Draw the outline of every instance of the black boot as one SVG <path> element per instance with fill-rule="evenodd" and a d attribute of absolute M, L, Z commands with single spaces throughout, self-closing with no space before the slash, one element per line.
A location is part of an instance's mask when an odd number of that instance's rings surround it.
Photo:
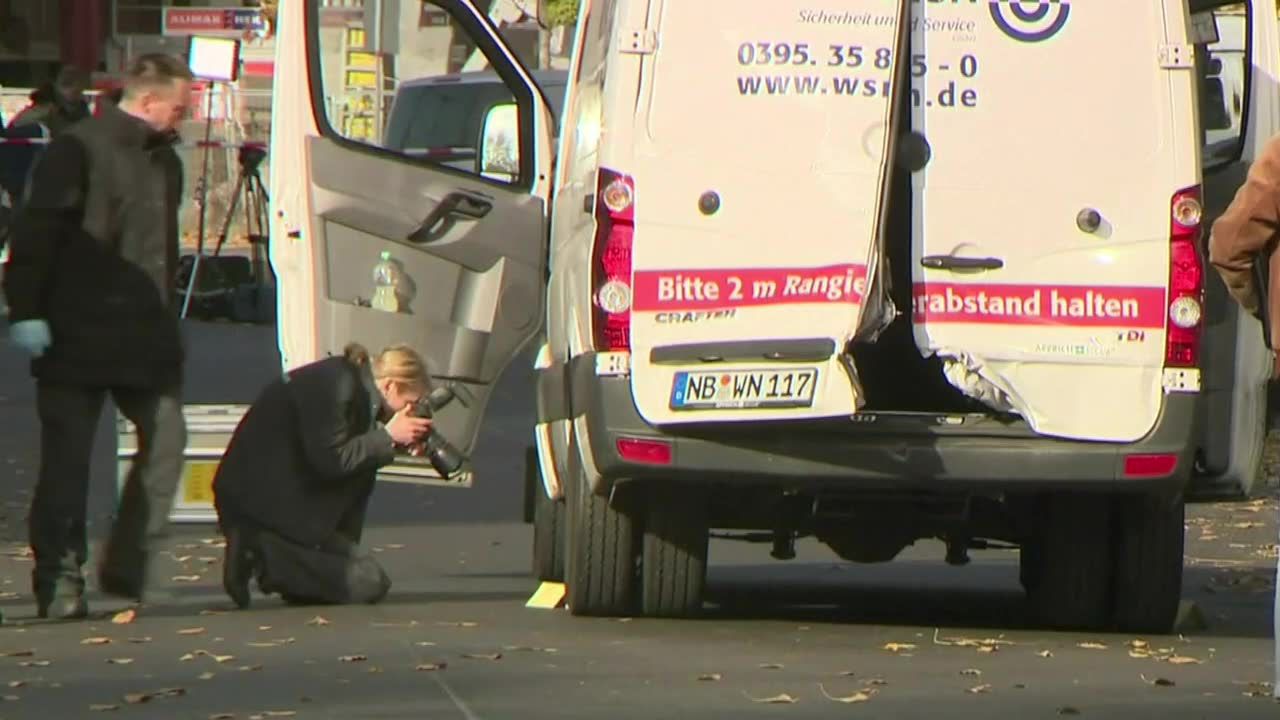
<path fill-rule="evenodd" d="M 88 616 L 89 608 L 84 598 L 80 596 L 64 596 L 51 598 L 48 602 L 38 601 L 37 614 L 40 619 L 71 620 L 82 619 Z"/>
<path fill-rule="evenodd" d="M 251 600 L 249 584 L 254 575 L 257 562 L 255 553 L 248 538 L 249 533 L 238 527 L 228 527 L 225 532 L 226 543 L 223 570 L 223 582 L 224 590 L 240 609 L 248 609 Z"/>

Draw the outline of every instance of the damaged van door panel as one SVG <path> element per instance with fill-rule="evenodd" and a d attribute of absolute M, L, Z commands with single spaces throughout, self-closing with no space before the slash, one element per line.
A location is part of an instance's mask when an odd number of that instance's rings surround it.
<path fill-rule="evenodd" d="M 973 35 L 933 31 L 962 22 L 975 9 L 963 4 L 916 4 L 918 18 L 913 35 L 912 126 L 934 149 L 927 167 L 913 176 L 911 187 L 912 298 L 908 312 L 920 352 L 938 357 L 949 383 L 995 410 L 1017 412 L 1040 434 L 1082 440 L 1136 441 L 1152 430 L 1162 407 L 1172 204 L 1180 190 L 1194 191 L 1198 174 L 1193 158 L 1174 141 L 1177 126 L 1157 123 L 1140 133 L 1115 131 L 1116 117 L 1098 108 L 1141 107 L 1156 113 L 1173 103 L 1190 103 L 1191 75 L 1158 67 L 1159 37 L 1148 33 L 1100 55 L 1092 50 L 1094 40 L 1116 23 L 1137 27 L 1161 27 L 1161 8 L 1156 3 L 1126 3 L 1103 6 L 1047 3 L 1031 18 L 1013 2 L 992 10 L 1006 22 L 976 24 Z M 1105 75 L 1114 66 L 1150 69 L 1131 73 L 1131 81 L 1091 85 L 1089 100 L 1077 96 L 1078 78 Z M 1130 188 L 1160 185 L 1164 192 L 1132 193 Z M 992 117 L 998 117 L 1008 132 L 990 133 Z"/>
<path fill-rule="evenodd" d="M 818 13 L 787 3 L 765 3 L 745 13 L 734 0 L 654 0 L 661 51 L 646 57 L 644 74 L 651 86 L 632 148 L 610 168 L 634 182 L 633 291 L 630 324 L 633 396 L 642 417 L 652 424 L 758 421 L 847 415 L 857 410 L 863 392 L 843 352 L 854 336 L 873 336 L 895 313 L 881 275 L 881 216 L 894 146 L 894 83 L 902 71 L 909 0 L 847 0 L 840 9 L 872 20 L 856 26 L 823 22 Z M 655 361 L 695 343 L 750 344 L 751 352 L 738 348 L 732 360 L 717 354 L 676 363 Z M 833 351 L 820 358 L 790 361 L 784 348 L 796 342 L 825 342 Z M 673 316 L 699 320 L 685 323 L 669 322 Z"/>

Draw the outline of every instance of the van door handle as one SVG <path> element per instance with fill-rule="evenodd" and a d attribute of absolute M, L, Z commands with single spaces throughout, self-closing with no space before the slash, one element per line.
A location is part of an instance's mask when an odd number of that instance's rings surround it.
<path fill-rule="evenodd" d="M 492 200 L 486 197 L 460 191 L 454 191 L 445 196 L 432 210 L 417 229 L 409 235 L 408 241 L 421 244 L 433 240 L 432 233 L 446 217 L 457 216 L 473 219 L 483 219 L 493 208 Z"/>
<path fill-rule="evenodd" d="M 1004 267 L 1004 261 L 998 258 L 977 258 L 959 257 L 947 255 L 925 256 L 920 261 L 921 266 L 931 269 L 967 271 L 983 271 L 1000 269 Z"/>

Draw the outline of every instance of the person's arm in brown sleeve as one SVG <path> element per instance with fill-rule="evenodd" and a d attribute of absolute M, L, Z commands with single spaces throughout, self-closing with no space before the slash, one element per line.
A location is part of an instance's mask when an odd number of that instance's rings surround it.
<path fill-rule="evenodd" d="M 1280 231 L 1280 137 L 1271 140 L 1249 170 L 1247 178 L 1222 216 L 1213 224 L 1209 245 L 1210 260 L 1217 270 L 1232 297 L 1248 312 L 1258 314 L 1262 301 L 1254 278 L 1254 264 Z"/>

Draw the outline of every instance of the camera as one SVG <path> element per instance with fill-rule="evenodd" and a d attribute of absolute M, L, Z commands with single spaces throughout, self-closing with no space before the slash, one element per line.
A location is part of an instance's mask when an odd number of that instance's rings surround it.
<path fill-rule="evenodd" d="M 426 457 L 437 472 L 447 480 L 462 469 L 467 460 L 466 456 L 432 426 L 423 442 L 409 450 L 412 455 Z M 433 419 L 435 413 L 459 397 L 456 390 L 449 386 L 442 386 L 434 389 L 414 403 L 411 411 L 417 418 Z"/>

